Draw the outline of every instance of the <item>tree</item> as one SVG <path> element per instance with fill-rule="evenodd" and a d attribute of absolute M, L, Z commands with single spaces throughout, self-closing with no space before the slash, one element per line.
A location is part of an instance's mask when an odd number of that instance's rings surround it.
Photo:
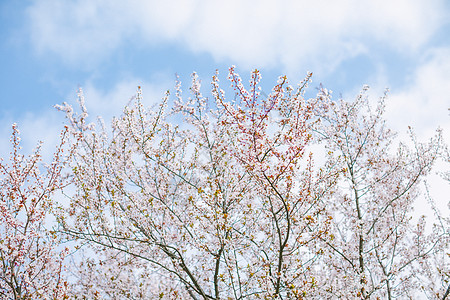
<path fill-rule="evenodd" d="M 252 71 L 248 89 L 244 87 L 240 77 L 232 66 L 228 78 L 234 91 L 234 101 L 227 101 L 216 74 L 212 79 L 211 98 L 202 96 L 200 79 L 193 73 L 189 99 L 182 98 L 181 83 L 177 82 L 173 103 L 168 92 L 159 106 L 147 110 L 143 104 L 141 90 L 119 118 L 113 119 L 110 130 L 102 123 L 89 123 L 83 95 L 79 93 L 80 115 L 68 103 L 58 107 L 66 113 L 71 134 L 79 144 L 72 165 L 75 193 L 70 196 L 70 208 L 58 214 L 61 234 L 88 246 L 96 255 L 80 264 L 77 284 L 82 285 L 87 297 L 105 298 L 109 297 L 190 299 L 322 299 L 326 297 L 355 298 L 412 296 L 416 292 L 417 274 L 426 274 L 420 267 L 431 255 L 442 251 L 443 232 L 425 236 L 423 220 L 416 227 L 408 218 L 420 179 L 428 173 L 442 145 L 438 138 L 427 144 L 414 143 L 414 152 L 401 144 L 396 154 L 389 150 L 394 136 L 383 126 L 382 104 L 372 113 L 363 114 L 361 110 L 367 104 L 362 94 L 355 102 L 334 103 L 324 89 L 313 99 L 305 99 L 303 95 L 311 74 L 294 89 L 282 76 L 267 97 L 260 96 L 260 71 Z M 318 165 L 308 149 L 320 142 L 325 143 L 329 151 L 324 165 Z M 137 283 L 126 291 L 131 277 Z M 97 272 L 87 273 L 85 268 L 94 268 Z"/>
<path fill-rule="evenodd" d="M 321 286 L 325 296 L 386 299 L 403 298 L 417 299 L 419 291 L 434 280 L 426 265 L 432 255 L 444 253 L 445 245 L 444 241 L 449 229 L 441 228 L 426 235 L 424 216 L 414 224 L 411 219 L 411 212 L 419 195 L 419 183 L 429 173 L 434 162 L 440 155 L 443 148 L 440 131 L 427 143 L 418 143 L 410 127 L 412 150 L 401 142 L 394 151 L 395 134 L 388 129 L 382 117 L 386 95 L 382 97 L 373 112 L 365 95 L 366 87 L 354 102 L 341 101 L 337 102 L 331 100 L 331 94 L 323 88 L 320 93 L 325 109 L 319 115 L 322 121 L 322 125 L 317 133 L 324 141 L 328 150 L 328 158 L 343 170 L 338 190 L 329 201 L 329 212 L 333 217 L 330 231 L 333 236 L 332 242 L 324 241 L 323 246 L 326 250 L 323 256 L 326 279 Z M 435 295 L 438 299 L 442 299 L 442 292 Z"/>
<path fill-rule="evenodd" d="M 0 160 L 0 281 L 0 293 L 3 299 L 66 299 L 67 284 L 63 274 L 63 259 L 67 252 L 58 248 L 56 235 L 45 228 L 46 217 L 51 206 L 52 198 L 56 191 L 63 187 L 65 181 L 61 173 L 65 164 L 66 158 L 63 152 L 66 141 L 67 130 L 62 133 L 61 141 L 53 157 L 53 161 L 48 166 L 40 166 L 42 159 L 40 151 L 41 143 L 28 158 L 21 154 L 19 131 L 14 123 L 11 137 L 12 149 L 9 162 Z"/>
<path fill-rule="evenodd" d="M 66 111 L 75 137 L 81 134 L 82 148 L 78 153 L 74 167 L 74 181 L 78 191 L 72 198 L 69 213 L 73 220 L 61 219 L 62 229 L 66 234 L 95 246 L 98 251 L 111 249 L 142 260 L 150 264 L 170 290 L 157 291 L 156 296 L 170 293 L 171 297 L 203 299 L 238 298 L 302 297 L 311 293 L 316 287 L 315 279 L 307 274 L 317 254 L 307 246 L 319 236 L 326 240 L 328 218 L 320 213 L 324 210 L 324 199 L 337 175 L 330 172 L 314 172 L 312 158 L 303 154 L 311 139 L 310 128 L 315 125 L 311 117 L 315 101 L 306 101 L 302 96 L 306 81 L 297 89 L 290 87 L 286 78 L 282 77 L 267 99 L 260 99 L 258 86 L 260 77 L 258 70 L 252 73 L 249 92 L 244 88 L 238 74 L 231 68 L 229 77 L 238 96 L 234 103 L 226 102 L 216 74 L 212 81 L 213 103 L 201 95 L 198 77 L 193 75 L 191 88 L 192 98 L 184 101 L 178 84 L 174 107 L 167 113 L 168 94 L 158 109 L 148 111 L 142 106 L 140 90 L 133 106 L 125 108 L 123 116 L 112 121 L 112 135 L 108 136 L 105 129 L 98 130 L 86 121 L 87 114 L 81 94 L 80 99 L 83 114 L 76 116 L 68 104 L 60 108 Z M 185 129 L 171 124 L 169 118 L 177 118 L 181 113 L 184 117 Z"/>

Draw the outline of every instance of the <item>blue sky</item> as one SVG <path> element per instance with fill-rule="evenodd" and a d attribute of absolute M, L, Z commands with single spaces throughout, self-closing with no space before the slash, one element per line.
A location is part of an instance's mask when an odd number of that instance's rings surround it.
<path fill-rule="evenodd" d="M 208 0 L 160 1 L 54 0 L 26 1 L 2 0 L 0 4 L 0 153 L 5 153 L 12 121 L 19 123 L 26 145 L 32 147 L 39 138 L 51 145 L 63 120 L 62 114 L 55 111 L 53 105 L 64 101 L 75 103 L 77 87 L 83 87 L 88 107 L 96 115 L 117 115 L 135 92 L 138 85 L 143 86 L 144 97 L 149 101 L 158 101 L 166 90 L 174 86 L 175 72 L 180 75 L 186 86 L 190 73 L 196 70 L 207 87 L 216 68 L 225 75 L 229 66 L 236 65 L 241 75 L 246 75 L 254 68 L 262 69 L 263 87 L 268 91 L 279 75 L 287 74 L 293 83 L 301 80 L 309 70 L 314 73 L 311 91 L 321 83 L 338 97 L 353 98 L 365 83 L 369 85 L 374 99 L 380 96 L 386 87 L 390 88 L 386 117 L 393 128 L 401 133 L 406 132 L 407 125 L 412 125 L 420 137 L 429 137 L 437 126 L 444 128 L 447 143 L 450 135 L 450 2 L 445 0 L 388 0 L 368 1 L 354 0 L 328 1 Z"/>
<path fill-rule="evenodd" d="M 286 74 L 295 82 L 303 78 L 307 71 L 314 71 L 313 88 L 321 83 L 336 93 L 351 97 L 366 83 L 379 91 L 389 86 L 393 96 L 408 92 L 417 82 L 420 70 L 434 64 L 439 70 L 430 70 L 432 76 L 441 76 L 436 80 L 448 80 L 450 53 L 450 4 L 446 1 L 378 1 L 374 4 L 365 4 L 352 0 L 328 2 L 324 1 L 130 1 L 122 5 L 122 1 L 4 1 L 0 3 L 1 104 L 0 117 L 11 116 L 18 120 L 29 112 L 36 113 L 51 109 L 52 105 L 71 98 L 78 86 L 106 95 L 125 82 L 131 86 L 151 84 L 160 94 L 172 84 L 175 72 L 186 77 L 195 69 L 206 83 L 216 68 L 223 73 L 234 63 L 243 75 L 255 67 L 262 70 L 268 89 L 276 76 Z M 448 87 L 435 87 L 431 83 L 428 88 L 449 91 Z M 447 107 L 450 103 L 448 93 L 436 96 L 446 98 Z M 434 83 L 435 77 L 426 79 Z M 132 96 L 134 88 L 127 93 Z"/>

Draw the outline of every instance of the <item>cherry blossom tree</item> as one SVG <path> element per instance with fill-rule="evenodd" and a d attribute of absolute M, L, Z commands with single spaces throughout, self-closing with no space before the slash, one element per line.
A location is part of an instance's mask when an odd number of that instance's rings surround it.
<path fill-rule="evenodd" d="M 324 109 L 319 115 L 323 123 L 317 133 L 326 144 L 329 159 L 337 164 L 343 170 L 337 191 L 328 202 L 329 213 L 333 216 L 331 230 L 333 237 L 332 241 L 324 241 L 323 246 L 325 250 L 323 257 L 324 273 L 326 277 L 321 286 L 323 297 L 392 299 L 403 298 L 416 299 L 428 284 L 440 290 L 432 298 L 442 299 L 443 292 L 441 287 L 433 282 L 433 277 L 427 264 L 431 256 L 437 254 L 442 256 L 448 244 L 448 228 L 441 226 L 428 235 L 425 231 L 425 221 L 424 216 L 416 222 L 411 221 L 411 212 L 419 195 L 419 183 L 429 173 L 434 162 L 442 153 L 442 139 L 440 131 L 427 143 L 418 143 L 410 128 L 411 149 L 401 142 L 395 150 L 395 134 L 388 129 L 383 118 L 385 96 L 381 98 L 373 110 L 366 96 L 366 87 L 354 102 L 331 101 L 331 94 L 325 89 L 321 90 L 320 96 L 325 104 Z"/>
<path fill-rule="evenodd" d="M 79 259 L 72 291 L 73 298 L 192 299 L 353 299 L 415 297 L 425 291 L 435 291 L 431 297 L 441 299 L 446 291 L 432 283 L 439 275 L 432 257 L 449 262 L 442 254 L 448 242 L 448 228 L 439 225 L 431 234 L 426 232 L 424 218 L 414 223 L 410 218 L 414 202 L 419 195 L 419 184 L 441 153 L 442 144 L 439 132 L 429 143 L 419 143 L 411 132 L 413 148 L 401 144 L 394 150 L 395 135 L 387 129 L 383 119 L 383 98 L 374 110 L 366 109 L 368 102 L 363 93 L 353 102 L 335 102 L 323 88 L 315 98 L 305 99 L 304 92 L 310 80 L 311 74 L 294 89 L 285 77 L 281 77 L 268 96 L 261 95 L 259 70 L 252 71 L 248 88 L 232 66 L 227 77 L 232 86 L 231 97 L 226 98 L 217 74 L 212 77 L 210 97 L 203 97 L 199 77 L 194 72 L 188 98 L 183 97 L 179 81 L 172 96 L 168 91 L 159 105 L 149 108 L 144 106 L 140 87 L 135 98 L 125 107 L 121 116 L 112 120 L 110 129 L 100 119 L 97 124 L 90 121 L 83 94 L 79 93 L 80 113 L 75 112 L 68 103 L 57 107 L 66 113 L 70 132 L 78 146 L 72 165 L 72 179 L 76 191 L 70 195 L 69 207 L 58 212 L 59 232 L 87 247 L 90 257 Z M 323 160 L 309 149 L 326 146 L 327 157 Z"/>
<path fill-rule="evenodd" d="M 329 218 L 324 214 L 326 197 L 330 192 L 338 173 L 330 169 L 314 170 L 312 156 L 305 154 L 305 148 L 311 141 L 311 129 L 315 124 L 312 113 L 316 100 L 307 101 L 302 96 L 309 77 L 296 90 L 290 86 L 286 77 L 281 77 L 268 98 L 260 97 L 259 71 L 252 72 L 249 90 L 244 87 L 238 74 L 231 67 L 229 78 L 237 96 L 234 102 L 225 101 L 225 92 L 221 89 L 217 74 L 212 79 L 212 101 L 202 95 L 200 89 L 201 84 L 196 74 L 192 76 L 191 95 L 186 101 L 182 97 L 180 84 L 177 85 L 174 104 L 168 109 L 169 94 L 157 109 L 145 110 L 140 90 L 132 106 L 125 108 L 122 117 L 113 120 L 111 134 L 104 128 L 98 129 L 88 121 L 83 97 L 80 93 L 81 114 L 77 115 L 68 104 L 59 107 L 66 112 L 72 132 L 77 138 L 81 135 L 81 148 L 76 156 L 73 172 L 77 192 L 72 197 L 68 215 L 60 218 L 62 229 L 68 236 L 89 244 L 100 254 L 111 250 L 119 256 L 127 257 L 130 264 L 136 263 L 133 272 L 159 274 L 159 281 L 164 283 L 146 295 L 185 299 L 254 298 L 301 298 L 311 294 L 317 287 L 316 279 L 309 272 L 319 252 L 311 242 L 319 238 L 328 239 Z M 182 119 L 184 125 L 175 125 L 174 120 Z M 106 295 L 106 288 L 98 287 Z"/>
<path fill-rule="evenodd" d="M 0 160 L 0 293 L 3 299 L 66 299 L 67 283 L 63 275 L 63 261 L 66 251 L 59 249 L 56 235 L 50 231 L 46 229 L 45 223 L 55 192 L 63 187 L 65 181 L 61 173 L 66 161 L 64 150 L 67 134 L 67 128 L 62 134 L 60 144 L 57 148 L 51 163 L 45 166 L 41 166 L 41 143 L 28 157 L 21 154 L 19 131 L 14 123 L 11 139 L 12 149 L 9 161 Z"/>

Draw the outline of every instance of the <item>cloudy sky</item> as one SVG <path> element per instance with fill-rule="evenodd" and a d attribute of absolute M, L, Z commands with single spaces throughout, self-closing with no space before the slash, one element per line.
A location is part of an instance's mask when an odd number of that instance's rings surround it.
<path fill-rule="evenodd" d="M 385 88 L 390 89 L 386 115 L 391 126 L 402 134 L 410 124 L 421 138 L 429 137 L 438 126 L 444 127 L 446 139 L 450 142 L 450 2 L 445 0 L 385 0 L 369 1 L 353 0 L 331 1 L 246 0 L 208 1 L 195 0 L 165 1 L 50 0 L 28 1 L 1 0 L 0 6 L 0 153 L 5 153 L 11 122 L 19 123 L 26 145 L 35 143 L 37 139 L 43 139 L 50 144 L 55 140 L 55 132 L 64 120 L 62 114 L 55 111 L 53 105 L 64 101 L 75 103 L 77 87 L 83 87 L 88 107 L 95 114 L 108 116 L 120 113 L 120 109 L 134 94 L 138 85 L 143 86 L 145 100 L 157 102 L 166 90 L 173 87 L 176 72 L 186 83 L 192 71 L 197 71 L 206 85 L 217 68 L 224 75 L 230 65 L 236 65 L 239 72 L 244 75 L 254 68 L 262 69 L 264 87 L 269 90 L 279 75 L 288 75 L 292 82 L 300 81 L 308 71 L 314 72 L 312 90 L 322 84 L 338 97 L 353 98 L 364 84 L 369 84 L 373 98 L 380 96 Z"/>

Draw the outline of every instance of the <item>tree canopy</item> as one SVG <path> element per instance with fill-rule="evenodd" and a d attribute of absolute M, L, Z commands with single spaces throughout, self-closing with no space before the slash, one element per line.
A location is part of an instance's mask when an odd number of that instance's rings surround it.
<path fill-rule="evenodd" d="M 3 267 L 0 277 L 0 289 L 12 299 L 27 299 L 26 289 L 45 298 L 106 299 L 389 299 L 426 297 L 433 299 L 446 299 L 450 288 L 449 218 L 440 215 L 436 208 L 436 222 L 427 230 L 425 218 L 411 219 L 415 201 L 428 195 L 421 193 L 420 185 L 438 159 L 449 159 L 439 130 L 426 142 L 418 142 L 411 128 L 409 146 L 397 142 L 396 135 L 387 127 L 383 118 L 385 95 L 374 105 L 368 99 L 366 86 L 354 101 L 334 100 L 328 90 L 320 88 L 316 96 L 308 99 L 304 95 L 312 74 L 294 88 L 285 76 L 280 77 L 268 96 L 260 92 L 261 72 L 253 70 L 247 88 L 233 66 L 227 77 L 232 87 L 231 96 L 223 90 L 217 72 L 212 78 L 209 96 L 203 96 L 201 80 L 193 73 L 189 96 L 184 98 L 179 80 L 172 95 L 169 91 L 158 105 L 145 107 L 140 86 L 136 96 L 110 124 L 91 122 L 81 89 L 78 110 L 66 103 L 57 107 L 66 114 L 67 124 L 53 162 L 44 174 L 39 173 L 32 157 L 28 169 L 20 166 L 15 154 L 8 165 L 2 162 L 0 218 L 9 218 L 1 228 L 0 254 Z M 12 267 L 24 251 L 31 260 L 44 258 L 45 265 L 57 266 L 61 280 L 55 280 L 42 292 L 34 283 L 46 278 L 43 272 L 25 281 L 26 288 L 18 289 L 14 282 L 29 271 Z M 55 190 L 62 189 L 68 198 L 68 205 L 60 205 L 24 195 L 14 196 L 23 185 L 47 199 Z M 72 266 L 62 255 L 50 255 L 65 241 L 75 241 Z M 21 240 L 33 243 L 42 238 L 48 250 L 44 253 L 6 238 L 19 235 Z M 45 229 L 42 222 L 50 206 L 58 225 L 50 231 Z M 41 217 L 37 220 L 26 206 L 40 202 Z M 27 220 L 40 226 L 37 231 L 16 231 L 27 226 Z M 68 148 L 63 160 L 59 159 L 63 146 Z M 67 164 L 68 176 L 63 178 L 61 171 Z M 25 176 L 14 176 L 21 169 Z M 38 181 L 26 181 L 30 175 Z M 19 144 L 14 140 L 15 152 Z"/>

